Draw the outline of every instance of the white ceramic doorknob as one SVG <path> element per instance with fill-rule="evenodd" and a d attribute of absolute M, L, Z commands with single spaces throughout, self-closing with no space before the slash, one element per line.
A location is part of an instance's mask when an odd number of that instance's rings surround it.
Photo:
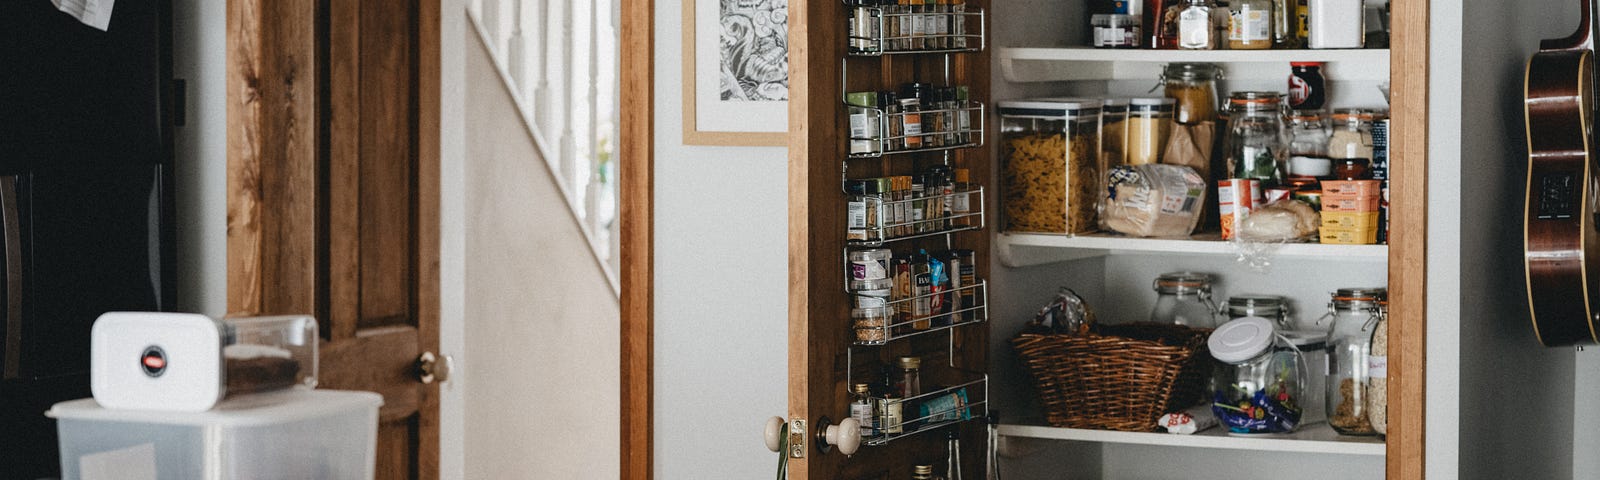
<path fill-rule="evenodd" d="M 773 416 L 767 420 L 764 430 L 764 439 L 766 447 L 773 452 L 779 452 L 782 439 L 782 428 L 786 422 L 781 417 Z"/>
<path fill-rule="evenodd" d="M 838 448 L 839 452 L 847 456 L 853 455 L 859 448 L 861 444 L 860 425 L 859 421 L 853 418 L 848 418 L 843 420 L 837 425 L 826 426 L 824 432 L 824 440 L 827 444 Z"/>

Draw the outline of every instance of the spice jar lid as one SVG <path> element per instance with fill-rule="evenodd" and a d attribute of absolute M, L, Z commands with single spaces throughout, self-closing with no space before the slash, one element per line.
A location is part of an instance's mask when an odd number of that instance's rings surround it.
<path fill-rule="evenodd" d="M 915 465 L 914 468 L 913 474 L 933 474 L 933 467 L 930 465 Z"/>
<path fill-rule="evenodd" d="M 1227 322 L 1213 331 L 1207 341 L 1211 355 L 1218 360 L 1226 363 L 1235 364 L 1249 360 L 1267 351 L 1272 344 L 1276 330 L 1273 322 L 1263 317 L 1244 317 Z"/>
<path fill-rule="evenodd" d="M 852 386 L 852 392 L 861 395 L 867 395 L 870 391 L 870 385 L 865 383 L 857 383 Z"/>
<path fill-rule="evenodd" d="M 920 369 L 921 360 L 920 357 L 910 356 L 906 356 L 904 357 L 899 357 L 897 363 L 901 369 Z"/>
<path fill-rule="evenodd" d="M 1210 274 L 1191 272 L 1174 272 L 1159 275 L 1153 285 L 1153 289 L 1160 293 L 1183 294 L 1190 294 L 1210 291 L 1212 278 Z"/>

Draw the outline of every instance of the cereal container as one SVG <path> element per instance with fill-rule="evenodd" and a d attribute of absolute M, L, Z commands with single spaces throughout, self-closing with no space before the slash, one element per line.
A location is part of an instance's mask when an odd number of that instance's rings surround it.
<path fill-rule="evenodd" d="M 1096 210 L 1102 182 L 1098 158 L 1100 147 L 1101 100 L 1055 98 L 1001 102 L 999 106 L 1002 134 L 1002 203 L 1006 231 L 1066 234 L 1087 233 L 1097 228 Z"/>

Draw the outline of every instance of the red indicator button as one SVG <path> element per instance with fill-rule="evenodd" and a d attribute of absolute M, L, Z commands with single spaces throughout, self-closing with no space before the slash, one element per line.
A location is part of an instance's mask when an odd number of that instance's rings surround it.
<path fill-rule="evenodd" d="M 143 362 L 146 367 L 158 370 L 164 368 L 165 364 L 165 360 L 161 357 L 156 355 L 151 355 L 144 357 Z"/>

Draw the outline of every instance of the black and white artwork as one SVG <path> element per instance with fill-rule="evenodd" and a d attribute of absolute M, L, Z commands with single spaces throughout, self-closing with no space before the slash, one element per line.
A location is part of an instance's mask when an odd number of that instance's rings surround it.
<path fill-rule="evenodd" d="M 788 101 L 787 0 L 720 0 L 720 88 L 722 101 Z"/>

